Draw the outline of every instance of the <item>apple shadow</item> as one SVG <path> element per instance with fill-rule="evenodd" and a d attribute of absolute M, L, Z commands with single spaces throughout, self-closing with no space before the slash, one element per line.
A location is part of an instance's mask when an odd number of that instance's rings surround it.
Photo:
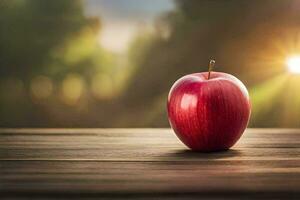
<path fill-rule="evenodd" d="M 168 154 L 165 156 L 179 159 L 193 160 L 197 159 L 201 160 L 202 159 L 210 159 L 215 160 L 220 159 L 237 157 L 242 155 L 242 153 L 240 150 L 232 149 L 222 151 L 210 152 L 202 152 L 194 151 L 187 149 L 182 149 L 184 150 L 179 150 Z"/>

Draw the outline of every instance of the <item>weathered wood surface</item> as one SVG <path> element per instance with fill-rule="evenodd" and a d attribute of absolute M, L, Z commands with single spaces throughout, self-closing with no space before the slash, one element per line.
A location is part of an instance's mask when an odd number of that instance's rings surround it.
<path fill-rule="evenodd" d="M 248 129 L 238 143 L 230 151 L 214 153 L 197 153 L 189 151 L 179 141 L 170 129 L 0 129 L 0 193 L 2 197 L 7 199 L 38 198 L 48 199 L 67 198 L 85 198 L 95 199 L 99 197 L 112 198 L 154 198 L 177 199 L 201 197 L 207 199 L 242 198 L 251 199 L 255 198 L 290 199 L 299 199 L 300 195 L 300 130 L 294 129 Z"/>

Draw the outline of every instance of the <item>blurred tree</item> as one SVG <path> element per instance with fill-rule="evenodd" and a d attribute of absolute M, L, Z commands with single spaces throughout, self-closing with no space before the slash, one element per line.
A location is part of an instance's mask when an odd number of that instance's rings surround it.
<path fill-rule="evenodd" d="M 85 88 L 93 77 L 99 73 L 106 75 L 110 75 L 113 71 L 112 55 L 106 52 L 98 45 L 97 38 L 99 37 L 100 23 L 99 18 L 85 17 L 82 0 L 57 0 L 53 1 L 43 0 L 0 0 L 0 126 L 66 126 L 88 124 L 89 117 L 83 114 L 84 101 L 78 104 L 76 109 L 69 109 L 67 106 L 78 102 L 83 95 L 90 93 Z"/>
<path fill-rule="evenodd" d="M 123 124 L 141 126 L 168 126 L 165 108 L 165 103 L 169 89 L 175 80 L 186 74 L 195 72 L 206 71 L 209 60 L 213 57 L 217 62 L 216 71 L 224 71 L 237 76 L 250 88 L 272 77 L 284 72 L 284 64 L 285 56 L 294 51 L 298 44 L 294 44 L 298 33 L 300 20 L 299 13 L 299 3 L 295 0 L 283 1 L 279 0 L 249 1 L 231 0 L 227 1 L 221 0 L 177 0 L 178 9 L 162 17 L 162 25 L 169 29 L 169 36 L 159 33 L 152 37 L 153 43 L 144 51 L 142 59 L 139 54 L 132 60 L 138 67 L 128 88 L 121 101 L 128 108 L 126 112 L 132 112 L 136 116 L 131 120 L 124 116 Z M 268 114 L 276 112 L 280 112 L 280 108 L 276 108 L 276 100 L 273 108 L 264 117 L 252 124 L 252 126 L 283 126 L 279 120 L 268 119 Z M 300 126 L 298 121 L 291 122 L 288 126 Z M 148 121 L 138 120 L 150 116 Z"/>
<path fill-rule="evenodd" d="M 154 33 L 141 32 L 133 43 L 128 53 L 129 63 L 123 58 L 104 51 L 98 43 L 99 32 L 101 25 L 98 18 L 91 18 L 84 15 L 82 0 L 0 0 L 0 126 L 97 127 L 155 127 L 168 126 L 166 111 L 166 101 L 168 92 L 175 80 L 184 75 L 195 72 L 206 71 L 209 60 L 213 58 L 217 60 L 216 71 L 224 71 L 238 77 L 249 87 L 253 103 L 253 117 L 250 126 L 300 127 L 300 108 L 300 94 L 296 99 L 298 79 L 294 78 L 288 81 L 284 73 L 283 62 L 287 55 L 299 51 L 300 3 L 296 0 L 253 0 L 249 1 L 233 0 L 176 0 L 177 9 L 163 15 L 156 21 Z M 284 88 L 286 91 L 286 98 L 278 98 Z"/>
<path fill-rule="evenodd" d="M 0 62 L 0 75 L 3 77 L 12 76 L 16 76 L 24 78 L 31 76 L 38 73 L 45 73 L 48 61 L 51 57 L 49 55 L 53 48 L 60 46 L 64 43 L 67 38 L 81 30 L 85 25 L 92 23 L 91 20 L 86 18 L 83 13 L 81 1 L 77 0 L 62 0 L 58 1 L 38 0 L 1 0 L 0 5 L 0 53 L 1 57 Z M 98 28 L 99 24 L 94 25 Z"/>

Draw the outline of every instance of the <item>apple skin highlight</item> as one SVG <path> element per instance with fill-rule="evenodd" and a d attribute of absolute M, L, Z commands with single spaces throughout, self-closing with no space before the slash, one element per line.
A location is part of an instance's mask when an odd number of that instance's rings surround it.
<path fill-rule="evenodd" d="M 246 128 L 250 117 L 251 107 L 248 91 L 242 82 L 233 76 L 229 74 L 218 72 L 212 72 L 208 80 L 208 71 L 201 73 L 196 73 L 184 76 L 175 82 L 169 93 L 167 105 L 168 115 L 169 121 L 171 126 L 178 137 L 186 146 L 195 151 L 209 152 L 216 151 L 227 150 L 235 144 L 241 136 Z"/>

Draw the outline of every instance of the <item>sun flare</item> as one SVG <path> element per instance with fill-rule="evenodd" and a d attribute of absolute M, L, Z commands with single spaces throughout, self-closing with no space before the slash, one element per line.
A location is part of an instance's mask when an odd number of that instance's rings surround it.
<path fill-rule="evenodd" d="M 300 55 L 294 55 L 296 56 L 292 56 L 288 58 L 287 58 L 286 62 L 287 66 L 289 72 L 295 74 L 300 74 Z"/>

